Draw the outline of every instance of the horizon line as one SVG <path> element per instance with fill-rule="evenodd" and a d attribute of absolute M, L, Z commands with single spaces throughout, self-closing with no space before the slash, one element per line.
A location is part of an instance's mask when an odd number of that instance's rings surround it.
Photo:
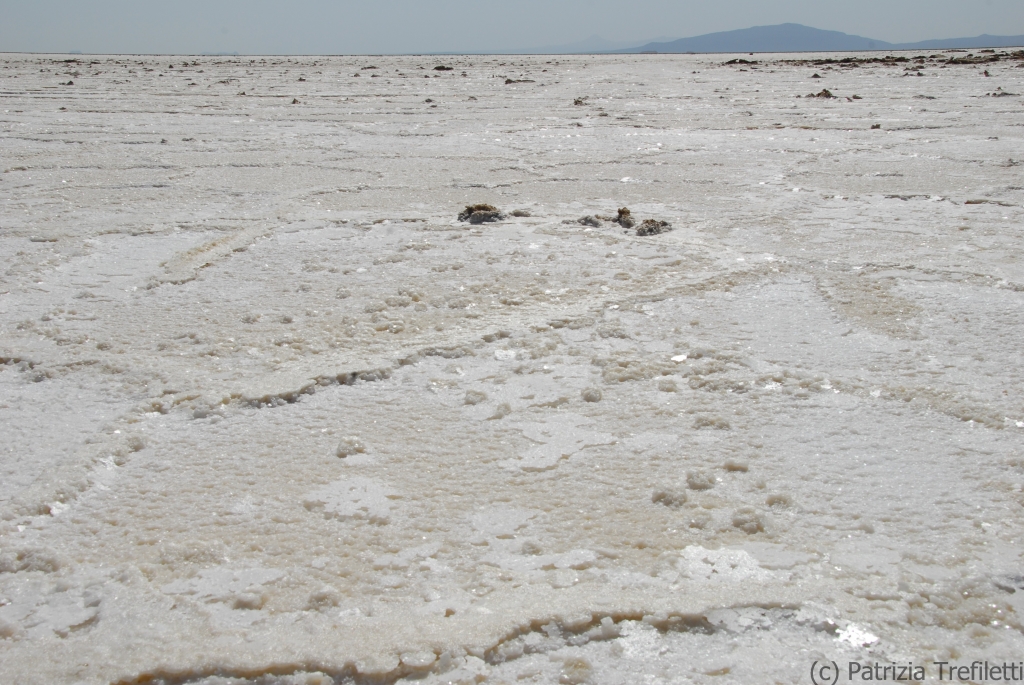
<path fill-rule="evenodd" d="M 238 53 L 144 52 L 92 52 L 72 51 L 64 52 L 42 51 L 0 51 L 0 55 L 55 55 L 77 57 L 132 57 L 289 57 L 370 57 L 483 56 L 508 57 L 512 56 L 533 57 L 597 56 L 620 57 L 626 56 L 723 55 L 735 54 L 756 55 L 806 54 L 817 53 L 870 53 L 917 52 L 923 50 L 942 52 L 968 52 L 972 50 L 1006 50 L 1018 47 L 1024 48 L 1024 44 L 1017 46 L 980 47 L 976 48 L 900 48 L 890 49 L 755 51 L 741 50 L 725 52 L 666 52 L 650 51 L 631 53 L 605 51 L 553 53 L 531 52 L 439 52 L 391 53 Z"/>

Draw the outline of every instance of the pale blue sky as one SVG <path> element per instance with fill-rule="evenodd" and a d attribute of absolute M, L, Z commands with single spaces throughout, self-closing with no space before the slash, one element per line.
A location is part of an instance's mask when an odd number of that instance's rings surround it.
<path fill-rule="evenodd" d="M 792 22 L 894 42 L 991 34 L 1024 35 L 1024 0 L 724 0 L 382 0 L 358 2 L 335 0 L 179 0 L 156 2 L 145 0 L 0 0 L 0 51 L 115 53 L 168 53 L 239 52 L 245 54 L 330 54 L 495 51 L 572 43 L 596 35 L 618 42 L 638 45 L 657 38 L 676 38 L 753 26 Z"/>

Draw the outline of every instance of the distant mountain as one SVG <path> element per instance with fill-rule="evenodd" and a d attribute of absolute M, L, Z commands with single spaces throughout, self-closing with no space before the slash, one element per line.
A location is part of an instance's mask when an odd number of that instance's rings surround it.
<path fill-rule="evenodd" d="M 1024 46 L 1024 36 L 994 36 L 984 35 L 973 38 L 963 38 L 924 41 L 916 43 L 896 44 L 835 31 L 827 31 L 792 23 L 787 23 L 710 34 L 664 42 L 653 42 L 637 47 L 606 51 L 623 54 L 649 52 L 668 53 L 811 52 L 934 49 L 1005 47 Z"/>

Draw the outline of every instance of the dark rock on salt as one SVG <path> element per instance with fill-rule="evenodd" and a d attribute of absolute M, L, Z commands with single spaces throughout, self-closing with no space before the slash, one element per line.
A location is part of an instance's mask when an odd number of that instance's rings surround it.
<path fill-rule="evenodd" d="M 486 204 L 478 204 L 474 205 L 468 205 L 458 216 L 459 221 L 467 221 L 472 224 L 481 224 L 487 222 L 492 222 L 499 221 L 505 218 L 505 214 L 492 205 Z"/>
<path fill-rule="evenodd" d="M 670 222 L 648 219 L 642 222 L 636 231 L 636 236 L 646 236 L 655 235 L 672 230 Z"/>
<path fill-rule="evenodd" d="M 623 207 L 618 209 L 617 217 L 613 220 L 624 228 L 631 228 L 635 225 L 635 221 L 631 216 L 631 211 L 627 208 Z"/>

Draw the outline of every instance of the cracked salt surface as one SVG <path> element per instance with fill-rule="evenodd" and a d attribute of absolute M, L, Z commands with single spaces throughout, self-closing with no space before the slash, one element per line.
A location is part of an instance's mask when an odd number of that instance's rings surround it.
<path fill-rule="evenodd" d="M 901 63 L 883 61 L 854 67 L 775 58 L 743 71 L 711 56 L 450 58 L 454 71 L 423 80 L 428 58 L 177 58 L 173 72 L 151 58 L 4 56 L 3 166 L 0 181 L 0 537 L 0 677 L 10 683 L 700 683 L 803 682 L 813 661 L 1015 660 L 1024 646 L 1021 507 L 1024 503 L 1021 209 L 1019 100 L 988 97 L 973 67 L 941 55 L 910 85 Z M 605 219 L 624 206 L 637 219 L 669 220 L 675 230 L 642 238 Z M 985 66 L 1004 92 L 1021 92 L 1021 59 L 1011 54 Z M 491 224 L 458 223 L 456 214 L 474 203 L 492 203 L 509 216 Z M 823 75 L 836 99 L 803 99 L 811 70 Z"/>

